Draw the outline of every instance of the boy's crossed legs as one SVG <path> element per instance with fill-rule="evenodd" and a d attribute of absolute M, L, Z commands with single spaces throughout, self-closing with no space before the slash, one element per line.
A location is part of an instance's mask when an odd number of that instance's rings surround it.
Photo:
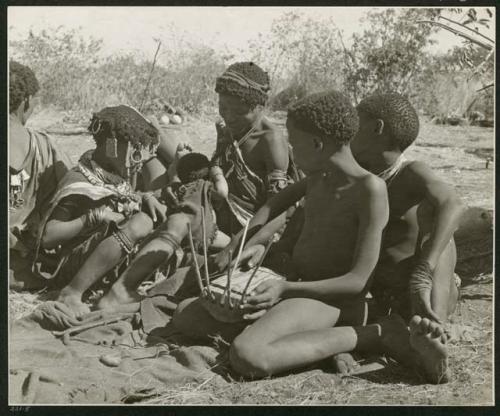
<path fill-rule="evenodd" d="M 393 354 L 400 354 L 402 359 L 407 359 L 400 351 L 410 352 L 406 326 L 400 316 L 392 316 L 375 324 L 363 326 L 366 313 L 364 301 L 358 301 L 347 307 L 339 308 L 314 299 L 304 298 L 285 299 L 274 306 L 259 319 L 245 328 L 246 322 L 231 324 L 218 322 L 207 313 L 198 299 L 190 299 L 181 303 L 173 318 L 174 325 L 185 334 L 205 338 L 218 333 L 228 341 L 233 341 L 230 350 L 230 362 L 234 370 L 242 375 L 250 377 L 263 377 L 306 366 L 343 352 L 348 352 L 357 349 L 366 350 L 375 346 L 382 350 L 392 350 L 398 344 Z M 339 324 L 357 326 L 334 326 Z"/>

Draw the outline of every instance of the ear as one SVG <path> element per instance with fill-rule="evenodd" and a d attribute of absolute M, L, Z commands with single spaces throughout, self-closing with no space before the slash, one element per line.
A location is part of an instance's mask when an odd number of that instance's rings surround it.
<path fill-rule="evenodd" d="M 323 150 L 324 144 L 319 138 L 314 138 L 313 140 L 314 144 L 314 148 L 319 152 L 321 152 Z"/>
<path fill-rule="evenodd" d="M 255 114 L 259 114 L 264 110 L 264 106 L 260 104 L 258 104 L 254 107 L 253 112 Z"/>
<path fill-rule="evenodd" d="M 375 129 L 374 131 L 376 135 L 381 135 L 383 131 L 384 127 L 384 121 L 381 119 L 376 119 L 375 122 Z"/>
<path fill-rule="evenodd" d="M 24 100 L 24 112 L 27 112 L 29 110 L 30 106 L 30 100 L 31 96 L 27 96 Z"/>

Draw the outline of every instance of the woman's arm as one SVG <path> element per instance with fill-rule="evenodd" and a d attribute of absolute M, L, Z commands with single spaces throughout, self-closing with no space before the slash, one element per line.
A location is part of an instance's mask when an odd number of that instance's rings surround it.
<path fill-rule="evenodd" d="M 71 215 L 67 212 L 60 210 L 55 219 L 54 215 L 47 223 L 44 230 L 41 243 L 43 248 L 50 249 L 69 241 L 78 236 L 87 228 L 93 228 L 103 223 L 117 222 L 118 223 L 124 219 L 124 215 L 113 211 L 108 207 L 103 206 L 96 208 L 90 209 L 84 214 L 76 218 L 71 219 Z"/>
<path fill-rule="evenodd" d="M 249 231 L 254 233 L 252 237 L 246 242 L 245 246 L 249 247 L 256 244 L 265 243 L 274 232 L 270 232 L 270 230 L 277 230 L 282 226 L 281 221 L 281 215 L 291 206 L 300 200 L 306 194 L 307 178 L 291 185 L 269 199 L 266 202 L 256 213 L 249 222 Z M 243 231 L 241 231 L 232 239 L 236 246 L 240 241 Z"/>
<path fill-rule="evenodd" d="M 261 207 L 250 221 L 249 226 L 249 233 L 250 237 L 245 244 L 246 248 L 267 242 L 272 235 L 281 227 L 281 219 L 280 215 L 304 196 L 306 192 L 307 182 L 306 178 L 298 182 L 289 186 L 282 191 L 266 201 L 266 203 Z M 243 234 L 243 230 L 234 236 L 226 248 L 216 255 L 215 262 L 218 266 L 219 270 L 224 270 L 227 265 L 228 252 L 231 250 L 235 252 L 239 245 Z"/>
<path fill-rule="evenodd" d="M 69 241 L 80 234 L 85 227 L 87 215 L 82 215 L 81 217 L 68 221 L 63 221 L 52 219 L 47 222 L 42 238 L 42 247 L 46 249 L 51 249 L 56 247 L 61 244 Z"/>

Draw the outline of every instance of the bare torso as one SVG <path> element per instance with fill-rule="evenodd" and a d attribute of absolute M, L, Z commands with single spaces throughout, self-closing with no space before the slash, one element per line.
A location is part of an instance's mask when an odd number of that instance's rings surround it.
<path fill-rule="evenodd" d="M 351 267 L 358 235 L 358 219 L 356 203 L 359 200 L 357 182 L 351 183 L 341 187 L 335 187 L 330 179 L 317 174 L 308 178 L 305 209 L 305 221 L 299 238 L 294 248 L 292 260 L 299 277 L 303 280 L 317 280 L 334 277 L 348 272 Z"/>
<path fill-rule="evenodd" d="M 261 178 L 265 178 L 268 172 L 269 161 L 274 157 L 270 154 L 269 147 L 265 141 L 272 140 L 278 140 L 283 143 L 281 144 L 283 156 L 288 157 L 288 149 L 286 141 L 274 124 L 264 118 L 261 122 L 260 125 L 240 147 L 243 157 L 249 168 Z"/>

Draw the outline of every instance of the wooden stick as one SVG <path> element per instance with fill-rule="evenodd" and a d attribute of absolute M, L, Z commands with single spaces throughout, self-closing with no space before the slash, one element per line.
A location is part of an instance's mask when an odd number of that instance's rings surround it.
<path fill-rule="evenodd" d="M 63 331 L 52 331 L 52 334 L 57 337 L 66 335 L 70 336 L 77 333 L 96 327 L 113 323 L 119 322 L 126 319 L 131 318 L 136 314 L 134 313 L 123 313 L 118 316 L 111 318 L 104 319 L 92 322 L 82 325 L 69 328 Z"/>
<path fill-rule="evenodd" d="M 157 56 L 161 46 L 161 41 L 158 41 L 158 45 L 155 53 L 152 65 L 147 82 L 146 86 L 144 90 L 143 95 L 139 109 L 140 112 L 142 112 L 143 107 L 146 97 L 147 92 L 149 88 L 156 62 Z"/>
<path fill-rule="evenodd" d="M 235 264 L 231 272 L 231 277 L 233 273 L 234 274 L 237 269 L 242 252 L 244 247 L 250 220 L 247 220 L 246 224 L 245 224 L 241 241 L 237 256 L 235 262 Z M 228 266 L 230 269 L 230 264 Z"/>
<path fill-rule="evenodd" d="M 205 210 L 203 206 L 201 207 L 202 221 L 202 235 L 203 245 L 204 267 L 204 275 L 206 283 L 207 290 L 213 301 L 214 297 L 211 291 L 210 286 L 210 282 L 208 270 L 208 261 L 207 248 L 206 233 L 205 214 Z"/>
<path fill-rule="evenodd" d="M 224 293 L 223 301 L 225 302 L 226 295 L 228 298 L 228 303 L 231 309 L 233 307 L 231 297 L 231 274 L 230 269 L 231 271 L 230 265 L 232 260 L 232 256 L 233 254 L 232 250 L 229 250 L 228 257 L 227 279 L 226 289 Z"/>
<path fill-rule="evenodd" d="M 240 298 L 240 304 L 244 302 L 244 299 L 251 282 L 258 270 L 261 266 L 271 246 L 275 241 L 274 237 L 272 237 L 268 242 L 266 245 L 265 250 L 259 261 L 253 270 L 251 275 L 244 289 Z"/>
<path fill-rule="evenodd" d="M 193 256 L 193 261 L 195 265 L 197 282 L 199 286 L 202 297 L 204 294 L 204 288 L 201 275 L 199 268 L 199 266 L 197 260 L 197 256 L 194 244 L 191 226 L 192 225 L 189 221 L 187 225 L 188 227 L 188 235 L 190 246 L 191 251 Z"/>

